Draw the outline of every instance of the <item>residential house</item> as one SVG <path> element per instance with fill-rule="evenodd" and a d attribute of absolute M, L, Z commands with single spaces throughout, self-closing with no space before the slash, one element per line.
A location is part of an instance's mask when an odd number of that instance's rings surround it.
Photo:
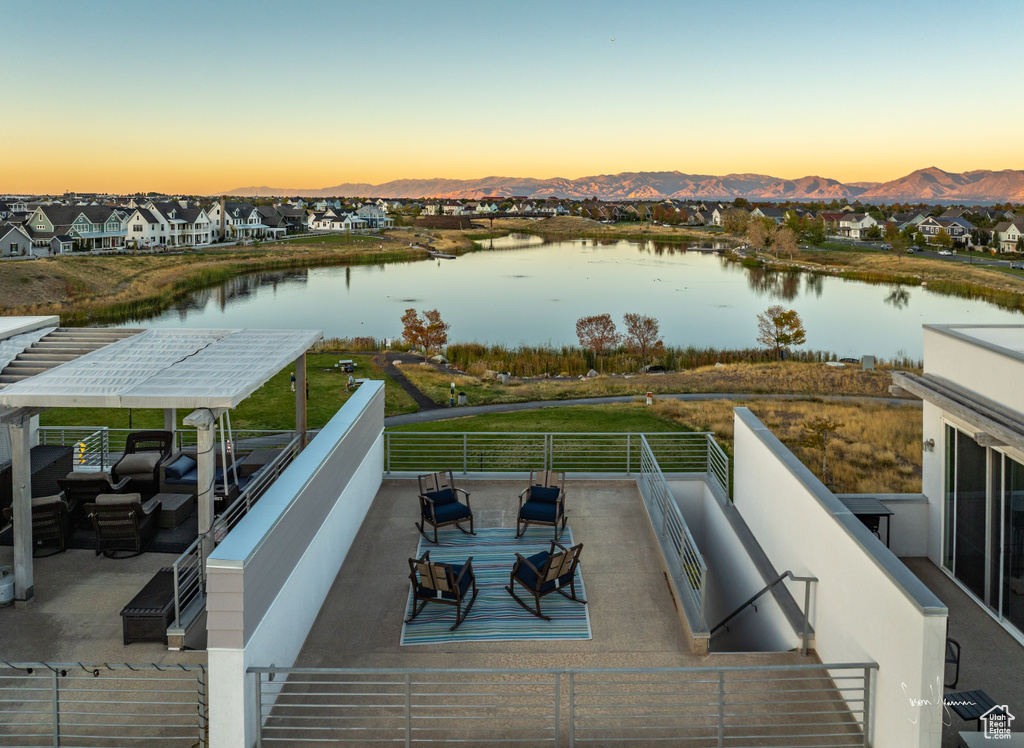
<path fill-rule="evenodd" d="M 869 214 L 865 213 L 850 213 L 844 215 L 839 222 L 839 235 L 856 240 L 863 240 L 866 236 L 866 232 L 870 227 L 878 225 L 877 221 Z"/>
<path fill-rule="evenodd" d="M 778 225 L 782 223 L 785 218 L 784 212 L 780 209 L 776 207 L 767 206 L 765 207 L 756 207 L 751 212 L 751 216 L 768 218 Z"/>
<path fill-rule="evenodd" d="M 1001 222 L 995 226 L 993 230 L 1000 252 L 1018 252 L 1017 243 L 1024 234 L 1024 218 Z"/>
<path fill-rule="evenodd" d="M 394 219 L 390 218 L 384 208 L 378 205 L 368 203 L 357 208 L 355 212 L 358 217 L 365 221 L 367 227 L 378 230 L 393 228 L 394 224 Z"/>
<path fill-rule="evenodd" d="M 970 230 L 975 227 L 963 217 L 951 219 L 929 217 L 918 224 L 918 231 L 925 236 L 926 241 L 931 244 L 940 231 L 944 230 L 957 243 L 970 244 Z"/>
<path fill-rule="evenodd" d="M 215 203 L 208 212 L 214 235 L 221 240 L 227 240 L 236 239 L 243 240 L 261 237 L 267 235 L 267 227 L 261 222 L 261 214 L 251 203 L 239 201 L 223 201 Z"/>
<path fill-rule="evenodd" d="M 27 257 L 33 254 L 33 241 L 27 232 L 19 226 L 7 223 L 0 223 L 0 257 Z"/>
<path fill-rule="evenodd" d="M 135 248 L 147 248 L 167 244 L 167 225 L 161 216 L 156 215 L 147 208 L 133 207 L 126 219 L 127 230 L 126 245 Z"/>
<path fill-rule="evenodd" d="M 124 247 L 127 234 L 126 216 L 124 212 L 105 206 L 80 206 L 40 205 L 32 211 L 25 225 L 36 247 L 49 249 L 51 239 L 55 236 L 70 236 L 76 246 L 88 251 L 99 250 L 120 249 Z"/>
<path fill-rule="evenodd" d="M 187 201 L 182 200 L 174 202 L 149 203 L 149 209 L 167 225 L 167 245 L 193 247 L 209 245 L 214 240 L 214 226 L 206 210 Z"/>

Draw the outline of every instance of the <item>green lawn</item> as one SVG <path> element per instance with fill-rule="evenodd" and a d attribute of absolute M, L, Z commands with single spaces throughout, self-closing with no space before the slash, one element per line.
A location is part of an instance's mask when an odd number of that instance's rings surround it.
<path fill-rule="evenodd" d="M 355 376 L 385 381 L 385 414 L 392 415 L 417 411 L 417 407 L 412 399 L 366 355 L 342 356 L 335 354 L 307 354 L 307 374 L 310 395 L 307 414 L 309 428 L 318 428 L 324 426 L 351 395 L 345 388 L 348 375 L 332 367 L 341 358 L 352 358 L 357 364 Z M 232 427 L 236 429 L 254 429 L 285 430 L 295 428 L 295 394 L 291 391 L 290 377 L 294 367 L 289 366 L 277 374 L 231 413 Z M 81 408 L 60 408 L 46 411 L 39 417 L 42 426 L 107 426 L 113 428 L 129 428 L 129 411 L 125 409 Z M 159 429 L 163 427 L 163 412 L 155 409 L 133 409 L 130 414 L 132 429 Z M 178 411 L 179 426 L 188 412 Z"/>
<path fill-rule="evenodd" d="M 646 406 L 641 404 L 610 404 L 604 405 L 554 407 L 498 414 L 486 414 L 456 418 L 435 422 L 389 427 L 388 431 L 450 432 L 520 432 L 627 433 L 676 432 L 687 430 L 676 423 L 654 416 Z"/>

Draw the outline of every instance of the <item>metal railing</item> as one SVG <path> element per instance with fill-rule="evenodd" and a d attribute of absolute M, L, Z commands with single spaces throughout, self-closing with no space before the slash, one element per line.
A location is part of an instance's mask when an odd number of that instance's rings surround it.
<path fill-rule="evenodd" d="M 257 747 L 286 744 L 292 746 L 345 742 L 419 744 L 462 742 L 477 745 L 493 743 L 630 745 L 638 742 L 696 746 L 803 746 L 868 745 L 871 732 L 870 689 L 875 662 L 754 667 L 621 669 L 337 669 L 250 667 L 257 715 Z"/>
<path fill-rule="evenodd" d="M 198 665 L 39 663 L 18 663 L 0 662 L 0 744 L 23 746 L 102 746 L 109 748 L 158 745 L 173 748 L 190 748 L 208 745 L 207 677 L 205 667 Z"/>
<path fill-rule="evenodd" d="M 675 500 L 657 459 L 646 438 L 641 436 L 641 473 L 637 482 L 665 559 L 672 576 L 685 613 L 694 633 L 707 631 L 705 611 L 707 566 Z"/>
<path fill-rule="evenodd" d="M 39 428 L 40 444 L 71 446 L 75 448 L 73 462 L 75 469 L 88 469 L 105 470 L 114 464 L 124 453 L 127 436 L 141 429 L 98 427 L 93 426 L 75 427 L 44 426 Z M 294 431 L 286 430 L 233 430 L 234 448 L 257 448 L 261 446 L 282 445 L 294 436 Z M 175 450 L 197 446 L 197 432 L 193 429 L 180 429 L 175 431 Z M 218 442 L 217 451 L 221 448 Z"/>
<path fill-rule="evenodd" d="M 709 635 L 713 635 L 718 631 L 724 629 L 728 631 L 728 623 L 751 605 L 756 612 L 756 601 L 786 579 L 796 582 L 804 582 L 804 606 L 802 611 L 803 617 L 802 621 L 800 654 L 806 655 L 809 647 L 809 638 L 811 631 L 809 619 L 810 611 L 810 584 L 819 582 L 817 578 L 812 576 L 796 576 L 791 570 L 787 570 L 738 606 L 719 623 L 711 627 Z"/>
<path fill-rule="evenodd" d="M 183 618 L 183 614 L 200 605 L 206 594 L 206 569 L 204 551 L 210 545 L 204 542 L 210 534 L 213 538 L 213 546 L 222 541 L 294 459 L 300 450 L 300 438 L 296 435 L 272 461 L 254 475 L 237 497 L 215 520 L 210 533 L 200 534 L 179 556 L 172 565 L 173 573 L 174 605 L 175 619 L 169 628 L 180 629 L 192 616 Z"/>
<path fill-rule="evenodd" d="M 668 433 L 646 434 L 609 433 L 542 433 L 520 432 L 476 433 L 386 431 L 385 435 L 385 473 L 401 473 L 446 470 L 463 473 L 478 472 L 527 472 L 533 469 L 550 469 L 578 473 L 601 473 L 633 475 L 641 469 L 641 440 L 645 439 L 667 473 L 712 473 L 728 490 L 728 459 L 710 433 Z"/>
<path fill-rule="evenodd" d="M 39 427 L 39 444 L 46 445 L 73 446 L 72 460 L 74 470 L 105 470 L 110 464 L 110 429 L 103 427 Z M 121 452 L 125 448 L 122 439 Z"/>

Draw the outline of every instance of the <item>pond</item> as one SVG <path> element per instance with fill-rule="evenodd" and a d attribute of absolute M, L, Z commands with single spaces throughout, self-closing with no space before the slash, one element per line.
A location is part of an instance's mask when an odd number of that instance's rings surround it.
<path fill-rule="evenodd" d="M 488 249 L 456 258 L 265 273 L 235 278 L 216 288 L 202 290 L 158 316 L 145 320 L 147 326 L 214 328 L 322 328 L 326 337 L 397 337 L 402 333 L 400 319 L 406 308 L 437 309 L 450 325 L 449 341 L 533 345 L 576 345 L 575 322 L 580 316 L 609 313 L 621 327 L 624 312 L 642 313 L 659 319 L 666 345 L 726 348 L 756 347 L 756 316 L 773 303 L 798 311 L 807 329 L 806 349 L 830 351 L 842 356 L 911 357 L 922 358 L 922 323 L 1022 323 L 1021 315 L 982 301 L 941 295 L 921 287 L 877 285 L 812 274 L 766 272 L 732 263 L 718 254 L 684 246 L 645 242 L 578 240 L 551 242 L 532 236 L 514 235 L 482 242 Z"/>

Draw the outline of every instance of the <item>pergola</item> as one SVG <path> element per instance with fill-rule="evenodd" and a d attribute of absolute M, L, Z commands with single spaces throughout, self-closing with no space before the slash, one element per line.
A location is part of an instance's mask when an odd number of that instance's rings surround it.
<path fill-rule="evenodd" d="M 206 329 L 146 329 L 63 361 L 50 368 L 12 382 L 0 389 L 0 421 L 10 428 L 13 495 L 15 601 L 26 602 L 33 597 L 33 577 L 31 499 L 31 418 L 50 407 L 163 408 L 168 429 L 174 427 L 177 409 L 192 409 L 184 423 L 197 429 L 198 494 L 199 534 L 209 533 L 214 521 L 215 425 L 222 414 L 234 408 L 288 364 L 294 362 L 296 378 L 296 432 L 301 436 L 300 447 L 306 442 L 305 352 L 323 336 L 319 330 L 210 330 Z M 0 338 L 7 337 L 7 361 L 15 359 L 10 348 L 22 345 L 27 351 L 55 318 L 38 318 L 34 326 L 27 317 L 0 325 Z"/>

